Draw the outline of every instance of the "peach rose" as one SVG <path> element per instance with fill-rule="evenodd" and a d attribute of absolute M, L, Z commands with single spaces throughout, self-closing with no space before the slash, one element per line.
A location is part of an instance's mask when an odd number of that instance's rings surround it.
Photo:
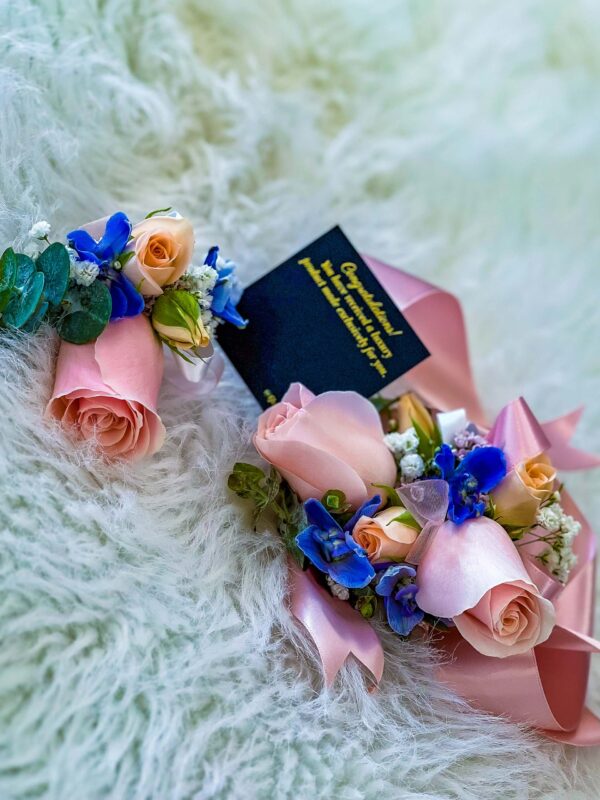
<path fill-rule="evenodd" d="M 406 510 L 400 506 L 388 508 L 372 517 L 364 516 L 360 517 L 353 530 L 352 535 L 355 541 L 365 550 L 370 561 L 374 562 L 388 559 L 401 560 L 406 557 L 418 535 L 419 531 L 395 519 Z"/>
<path fill-rule="evenodd" d="M 542 454 L 516 466 L 490 495 L 496 507 L 498 521 L 506 525 L 529 526 L 533 523 L 541 504 L 549 498 L 553 492 L 557 473 L 546 454 Z"/>
<path fill-rule="evenodd" d="M 496 522 L 484 516 L 458 525 L 446 521 L 434 536 L 419 565 L 417 572 L 418 605 L 427 613 L 440 617 L 453 619 L 459 632 L 477 651 L 487 656 L 506 657 L 527 651 L 549 638 L 555 622 L 555 612 L 553 604 L 542 596 L 528 574 L 517 549 L 504 529 Z"/>
<path fill-rule="evenodd" d="M 157 215 L 144 220 L 133 227 L 128 249 L 135 254 L 126 264 L 123 271 L 144 296 L 157 296 L 162 294 L 162 287 L 172 284 L 179 279 L 191 264 L 194 242 L 194 232 L 190 221 L 184 218 Z"/>
<path fill-rule="evenodd" d="M 82 439 L 94 441 L 102 452 L 110 458 L 119 457 L 135 460 L 154 453 L 163 445 L 165 430 L 155 407 L 163 372 L 163 353 L 147 318 L 141 315 L 110 323 L 94 343 L 75 345 L 62 341 L 57 362 L 55 384 L 46 414 L 58 420 Z"/>
<path fill-rule="evenodd" d="M 404 432 L 416 423 L 424 432 L 430 436 L 433 434 L 435 428 L 433 420 L 430 414 L 421 401 L 414 393 L 408 392 L 400 397 L 393 410 L 398 423 L 398 431 Z"/>
<path fill-rule="evenodd" d="M 381 420 L 373 405 L 355 392 L 332 391 L 316 396 L 300 383 L 293 383 L 281 401 L 261 414 L 253 442 L 260 455 L 274 466 L 303 500 L 310 498 L 320 499 L 328 489 L 342 490 L 351 506 L 356 507 L 379 491 L 372 486 L 377 483 L 392 485 L 396 477 L 396 465 L 393 457 L 384 442 Z"/>

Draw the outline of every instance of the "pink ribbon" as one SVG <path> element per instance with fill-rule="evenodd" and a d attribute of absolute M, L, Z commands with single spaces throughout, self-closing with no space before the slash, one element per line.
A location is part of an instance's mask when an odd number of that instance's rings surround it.
<path fill-rule="evenodd" d="M 583 524 L 573 548 L 579 560 L 564 588 L 541 568 L 533 556 L 525 551 L 523 561 L 540 592 L 554 603 L 558 621 L 549 639 L 529 652 L 501 659 L 484 656 L 473 649 L 455 630 L 442 635 L 438 646 L 452 658 L 440 671 L 440 679 L 480 709 L 531 725 L 548 738 L 578 746 L 600 745 L 600 719 L 584 706 L 592 652 L 600 652 L 600 643 L 592 638 L 594 609 L 595 541 L 589 524 L 571 498 L 563 492 L 562 506 Z M 469 418 L 485 428 L 485 418 L 475 387 L 469 360 L 466 333 L 460 303 L 451 294 L 366 255 L 364 259 L 430 351 L 431 356 L 385 390 L 387 397 L 399 394 L 408 384 L 431 406 L 443 410 L 464 407 Z M 379 681 L 383 665 L 382 647 L 374 642 L 370 625 L 346 604 L 334 598 L 317 584 L 313 576 L 291 569 L 291 610 L 313 637 L 322 659 L 326 682 L 329 686 L 349 653 L 353 653 Z M 501 411 L 488 436 L 490 442 L 504 448 L 511 466 L 546 451 L 558 469 L 585 469 L 600 465 L 600 459 L 568 444 L 581 414 L 581 409 L 540 426 L 522 397 Z M 439 524 L 444 499 L 426 487 L 427 497 L 414 498 L 410 492 L 401 499 L 425 528 L 428 536 L 410 557 L 419 561 Z"/>
<path fill-rule="evenodd" d="M 383 672 L 384 658 L 382 646 L 378 636 L 370 624 L 346 602 L 331 596 L 327 591 L 318 584 L 313 574 L 309 571 L 304 572 L 290 559 L 288 564 L 290 584 L 290 606 L 292 613 L 304 626 L 314 641 L 322 661 L 325 684 L 330 686 L 349 655 L 353 655 L 370 670 L 377 684 L 380 680 Z"/>

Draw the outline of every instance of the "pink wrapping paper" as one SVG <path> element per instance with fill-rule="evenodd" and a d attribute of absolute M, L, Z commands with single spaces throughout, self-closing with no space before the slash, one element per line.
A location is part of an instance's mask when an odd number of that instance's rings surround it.
<path fill-rule="evenodd" d="M 157 411 L 157 400 L 163 373 L 163 352 L 147 318 L 142 315 L 111 322 L 96 341 L 80 346 L 62 341 L 57 361 L 54 389 L 46 410 L 48 416 L 59 420 L 80 438 L 94 440 L 102 452 L 111 457 L 120 457 L 135 460 L 154 453 L 163 445 L 165 430 Z"/>

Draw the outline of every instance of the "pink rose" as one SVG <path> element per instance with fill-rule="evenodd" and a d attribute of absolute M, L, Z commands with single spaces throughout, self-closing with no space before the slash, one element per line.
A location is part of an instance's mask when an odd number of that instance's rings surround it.
<path fill-rule="evenodd" d="M 122 457 L 134 460 L 157 452 L 164 440 L 165 430 L 156 409 L 156 404 L 163 371 L 163 358 L 162 349 L 154 334 L 147 318 L 141 315 L 110 323 L 96 341 L 85 345 L 78 345 L 62 342 L 58 356 L 54 389 L 45 414 L 60 421 L 82 439 L 95 441 L 100 449 L 109 457 Z"/>
<path fill-rule="evenodd" d="M 555 612 L 553 604 L 542 596 L 531 579 L 514 544 L 504 529 L 496 522 L 485 516 L 457 525 L 447 521 L 439 528 L 418 567 L 417 576 L 418 591 L 417 602 L 424 611 L 435 616 L 453 619 L 460 634 L 479 652 L 488 656 L 505 657 L 528 651 L 549 637 L 555 622 Z"/>
<path fill-rule="evenodd" d="M 333 391 L 316 396 L 300 383 L 293 383 L 281 401 L 261 414 L 254 443 L 260 455 L 274 466 L 303 500 L 313 497 L 319 499 L 328 489 L 337 489 L 344 492 L 348 501 L 355 507 L 378 492 L 372 485 L 379 483 L 392 485 L 396 477 L 396 464 L 383 439 L 384 435 L 380 418 L 373 405 L 355 392 Z"/>

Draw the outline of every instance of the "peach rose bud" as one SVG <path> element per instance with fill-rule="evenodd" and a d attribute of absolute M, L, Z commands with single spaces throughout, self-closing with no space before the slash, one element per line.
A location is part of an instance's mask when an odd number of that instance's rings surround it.
<path fill-rule="evenodd" d="M 457 525 L 447 521 L 439 528 L 420 563 L 417 573 L 418 604 L 426 613 L 453 620 L 460 634 L 479 652 L 487 656 L 505 657 L 525 652 L 548 639 L 555 623 L 555 612 L 553 604 L 542 596 L 530 577 L 513 542 L 501 525 L 485 516 Z"/>
<path fill-rule="evenodd" d="M 419 398 L 413 393 L 409 392 L 401 396 L 394 408 L 394 414 L 398 423 L 398 431 L 403 432 L 416 424 L 429 436 L 433 435 L 435 428 L 432 417 Z"/>
<path fill-rule="evenodd" d="M 134 460 L 153 454 L 163 445 L 165 430 L 156 409 L 157 399 L 163 371 L 163 356 L 162 349 L 146 317 L 141 315 L 110 323 L 96 341 L 85 345 L 78 345 L 62 342 L 58 356 L 54 389 L 45 414 L 60 421 L 81 439 L 94 441 L 104 454 L 112 458 L 119 457 Z"/>
<path fill-rule="evenodd" d="M 490 495 L 496 507 L 496 517 L 500 523 L 505 525 L 530 526 L 534 522 L 541 504 L 553 494 L 557 474 L 547 455 L 542 454 L 516 466 Z"/>
<path fill-rule="evenodd" d="M 254 444 L 260 455 L 275 467 L 303 500 L 310 498 L 320 499 L 327 490 L 336 489 L 343 491 L 349 503 L 356 508 L 367 499 L 380 492 L 373 484 L 393 485 L 396 477 L 396 466 L 393 456 L 384 442 L 384 434 L 380 418 L 374 406 L 367 400 L 354 392 L 332 391 L 316 396 L 300 383 L 293 383 L 280 402 L 263 412 L 259 418 Z"/>
<path fill-rule="evenodd" d="M 406 557 L 418 535 L 420 531 L 396 519 L 406 511 L 401 505 L 388 508 L 372 517 L 364 516 L 360 517 L 353 530 L 352 535 L 355 541 L 365 550 L 370 561 L 374 562 L 384 560 L 402 560 Z"/>
<path fill-rule="evenodd" d="M 194 245 L 194 232 L 190 221 L 182 217 L 164 216 L 157 215 L 144 220 L 132 228 L 132 240 L 127 248 L 135 254 L 125 265 L 124 272 L 144 296 L 157 296 L 162 294 L 162 287 L 170 285 L 179 279 L 191 264 Z"/>

